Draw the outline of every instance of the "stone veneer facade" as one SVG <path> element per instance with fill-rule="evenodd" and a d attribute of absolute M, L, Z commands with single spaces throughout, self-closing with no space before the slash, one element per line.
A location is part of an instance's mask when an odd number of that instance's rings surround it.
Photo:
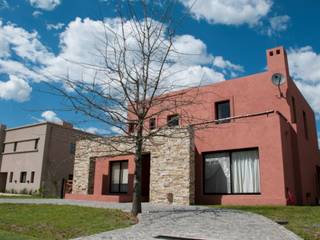
<path fill-rule="evenodd" d="M 145 144 L 144 152 L 149 152 L 151 157 L 150 162 L 150 202 L 163 203 L 168 203 L 168 195 L 173 195 L 172 203 L 186 205 L 193 204 L 195 199 L 195 169 L 193 132 L 188 128 L 177 128 L 173 129 L 166 129 L 163 135 L 167 135 L 170 130 L 170 137 L 157 136 L 152 139 L 152 144 Z M 95 164 L 94 165 L 95 158 L 106 156 L 115 156 L 124 154 L 124 152 L 132 152 L 133 144 L 118 143 L 116 152 L 107 141 L 117 141 L 117 138 L 97 138 L 95 139 L 85 139 L 77 142 L 74 170 L 74 177 L 72 194 L 77 195 L 85 195 L 93 193 Z M 72 198 L 71 194 L 68 198 Z"/>

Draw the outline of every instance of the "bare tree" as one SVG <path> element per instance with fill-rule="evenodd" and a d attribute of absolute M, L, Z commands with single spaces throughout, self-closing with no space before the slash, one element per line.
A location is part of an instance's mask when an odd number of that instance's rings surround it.
<path fill-rule="evenodd" d="M 141 212 L 141 176 L 142 160 L 144 144 L 151 141 L 153 137 L 165 134 L 161 131 L 168 126 L 159 126 L 151 132 L 146 126 L 149 120 L 165 112 L 170 112 L 174 113 L 183 106 L 191 104 L 195 98 L 194 89 L 171 92 L 187 86 L 182 86 L 173 80 L 175 75 L 184 69 L 174 68 L 172 64 L 180 54 L 174 47 L 175 33 L 181 19 L 175 21 L 172 14 L 175 7 L 175 1 L 155 1 L 149 0 L 129 1 L 119 1 L 116 8 L 118 25 L 114 28 L 107 24 L 103 24 L 104 34 L 103 38 L 98 39 L 99 44 L 96 49 L 103 60 L 97 64 L 75 63 L 94 70 L 94 75 L 89 82 L 87 78 L 79 79 L 72 79 L 68 76 L 63 78 L 64 88 L 54 87 L 58 92 L 68 99 L 71 104 L 71 109 L 109 126 L 113 126 L 123 131 L 121 137 L 117 138 L 119 142 L 109 140 L 108 144 L 114 144 L 113 148 L 117 149 L 117 143 L 129 143 L 135 147 L 130 152 L 135 155 L 135 166 L 132 214 L 136 215 Z M 187 121 L 188 115 L 183 119 Z M 164 135 L 168 138 L 173 136 Z M 189 91 L 194 92 L 189 95 Z"/>

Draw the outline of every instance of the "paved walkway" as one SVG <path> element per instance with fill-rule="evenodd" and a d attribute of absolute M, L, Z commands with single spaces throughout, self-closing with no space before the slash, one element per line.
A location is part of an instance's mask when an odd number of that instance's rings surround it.
<path fill-rule="evenodd" d="M 78 238 L 79 240 L 126 239 L 192 239 L 207 240 L 211 239 L 218 240 L 233 240 L 237 239 L 246 240 L 256 239 L 263 240 L 301 240 L 297 236 L 283 227 L 262 216 L 254 214 L 239 211 L 222 209 L 211 209 L 206 207 L 194 206 L 187 207 L 183 206 L 162 205 L 146 203 L 143 206 L 143 212 L 139 217 L 139 223 L 131 227 L 102 233 L 91 236 Z M 130 212 L 131 203 L 111 203 L 97 202 L 79 201 L 56 199 L 0 199 L 0 203 L 14 203 L 37 204 L 56 204 L 86 206 L 101 208 L 115 208 Z"/>

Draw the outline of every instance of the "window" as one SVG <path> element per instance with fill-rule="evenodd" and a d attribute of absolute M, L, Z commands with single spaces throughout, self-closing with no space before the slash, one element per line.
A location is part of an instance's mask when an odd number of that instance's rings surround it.
<path fill-rule="evenodd" d="M 249 150 L 228 152 L 210 153 L 204 155 L 204 194 L 251 194 L 260 192 L 260 183 L 259 162 L 258 149 L 254 150 Z"/>
<path fill-rule="evenodd" d="M 129 133 L 133 133 L 135 129 L 135 123 L 129 123 L 128 127 L 128 131 Z"/>
<path fill-rule="evenodd" d="M 277 49 L 276 52 L 277 56 L 278 55 L 281 53 L 280 49 Z"/>
<path fill-rule="evenodd" d="M 296 106 L 295 99 L 296 98 L 292 97 L 292 122 L 295 123 L 296 123 L 297 119 L 296 112 Z"/>
<path fill-rule="evenodd" d="M 3 143 L 2 146 L 1 152 L 4 153 L 5 151 L 5 146 L 7 145 Z"/>
<path fill-rule="evenodd" d="M 33 170 L 31 173 L 30 183 L 34 183 L 35 172 Z"/>
<path fill-rule="evenodd" d="M 230 118 L 230 102 L 228 99 L 227 101 L 217 102 L 215 105 L 216 120 L 225 119 L 217 122 L 218 124 L 223 123 L 231 122 L 230 121 L 230 119 L 226 119 L 226 118 Z"/>
<path fill-rule="evenodd" d="M 173 114 L 175 115 L 169 115 L 167 118 L 167 124 L 170 128 L 171 127 L 179 126 L 179 115 L 177 114 Z"/>
<path fill-rule="evenodd" d="M 307 140 L 309 137 L 308 131 L 307 118 L 306 113 L 307 112 L 303 111 L 303 121 L 304 125 L 305 137 Z"/>
<path fill-rule="evenodd" d="M 39 139 L 35 139 L 35 143 L 34 148 L 36 151 L 38 149 Z"/>
<path fill-rule="evenodd" d="M 13 172 L 10 172 L 9 181 L 11 184 L 13 181 Z"/>
<path fill-rule="evenodd" d="M 156 129 L 156 118 L 153 118 L 149 119 L 149 129 L 151 130 Z"/>
<path fill-rule="evenodd" d="M 18 143 L 16 142 L 14 142 L 14 147 L 13 151 L 16 152 L 17 151 L 17 147 Z"/>
<path fill-rule="evenodd" d="M 117 162 L 111 162 L 111 187 L 110 192 L 113 193 L 127 193 L 128 191 L 128 161 L 121 161 Z"/>
<path fill-rule="evenodd" d="M 273 56 L 274 55 L 272 50 L 271 52 L 270 50 L 269 55 L 269 56 Z"/>
<path fill-rule="evenodd" d="M 28 172 L 21 172 L 20 175 L 20 183 L 26 183 L 27 173 Z"/>
<path fill-rule="evenodd" d="M 74 143 L 70 143 L 69 150 L 70 154 L 73 154 L 74 155 L 76 151 L 76 144 Z"/>

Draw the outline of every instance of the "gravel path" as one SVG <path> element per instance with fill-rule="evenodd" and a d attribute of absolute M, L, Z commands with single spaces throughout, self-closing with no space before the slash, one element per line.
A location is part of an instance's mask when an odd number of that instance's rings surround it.
<path fill-rule="evenodd" d="M 247 240 L 302 240 L 294 234 L 283 227 L 262 216 L 241 211 L 222 209 L 211 209 L 206 207 L 194 206 L 178 206 L 143 203 L 143 212 L 139 217 L 139 223 L 131 227 L 102 233 L 86 237 L 77 238 L 80 240 L 121 239 L 182 239 L 207 240 L 211 239 L 218 240 L 232 240 L 236 239 Z M 116 208 L 125 211 L 130 211 L 131 203 L 114 203 L 98 202 L 80 201 L 57 199 L 0 199 L 0 203 L 42 204 L 56 204 L 84 206 L 102 208 Z"/>

